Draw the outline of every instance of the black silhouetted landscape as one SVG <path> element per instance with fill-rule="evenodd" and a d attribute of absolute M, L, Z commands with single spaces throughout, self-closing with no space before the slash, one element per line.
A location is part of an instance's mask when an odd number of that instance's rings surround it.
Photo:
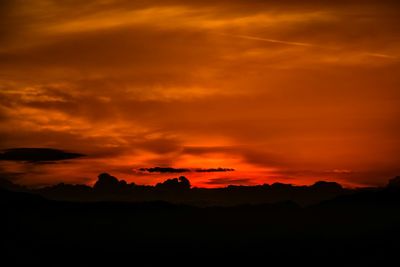
<path fill-rule="evenodd" d="M 184 175 L 177 178 L 168 179 L 161 183 L 156 184 L 155 186 L 139 185 L 121 180 L 107 173 L 101 173 L 93 187 L 79 184 L 75 185 L 62 183 L 55 185 L 32 190 L 29 191 L 49 199 L 61 201 L 104 201 L 137 202 L 163 201 L 175 204 L 182 204 L 202 207 L 205 206 L 231 206 L 247 204 L 259 204 L 272 203 L 284 201 L 291 201 L 301 206 L 315 204 L 332 198 L 340 195 L 351 194 L 353 190 L 343 188 L 339 183 L 320 181 L 310 186 L 295 186 L 288 184 L 278 183 L 253 186 L 243 186 L 231 185 L 221 188 L 200 188 L 192 187 L 190 182 Z M 18 185 L 8 186 L 11 188 L 18 188 Z M 24 191 L 24 187 L 19 189 Z"/>
<path fill-rule="evenodd" d="M 96 266 L 120 267 L 177 266 L 259 267 L 340 266 L 400 266 L 400 175 L 400 75 L 400 0 L 58 0 L 0 0 L 0 230 L 0 267 L 19 266 Z"/>
<path fill-rule="evenodd" d="M 190 181 L 183 176 L 166 180 L 153 186 L 144 186 L 126 182 L 106 173 L 101 173 L 93 187 L 82 185 L 61 184 L 37 189 L 26 188 L 5 179 L 1 180 L 0 201 L 3 225 L 2 246 L 4 266 L 94 266 L 98 265 L 157 266 L 168 264 L 187 266 L 196 265 L 223 265 L 239 264 L 245 266 L 296 266 L 302 264 L 317 266 L 395 266 L 399 249 L 400 201 L 400 177 L 392 178 L 386 187 L 347 189 L 334 182 L 318 182 L 310 186 L 299 186 L 277 183 L 271 185 L 247 186 L 230 186 L 212 189 L 191 187 Z"/>

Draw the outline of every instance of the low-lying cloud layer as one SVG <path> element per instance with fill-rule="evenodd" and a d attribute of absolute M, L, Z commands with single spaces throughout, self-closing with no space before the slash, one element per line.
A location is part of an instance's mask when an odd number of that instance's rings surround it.
<path fill-rule="evenodd" d="M 138 170 L 142 172 L 157 173 L 175 173 L 194 172 L 201 172 L 205 173 L 210 172 L 227 172 L 234 171 L 234 169 L 230 168 L 182 168 L 162 167 L 153 167 L 149 168 L 139 168 Z"/>
<path fill-rule="evenodd" d="M 248 179 L 244 178 L 240 179 L 224 178 L 213 178 L 206 182 L 207 185 L 219 186 L 232 185 L 247 185 L 252 184 L 252 179 Z"/>

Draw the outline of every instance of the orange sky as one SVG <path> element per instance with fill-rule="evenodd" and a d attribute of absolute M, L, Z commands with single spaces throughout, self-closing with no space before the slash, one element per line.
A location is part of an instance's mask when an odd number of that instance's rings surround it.
<path fill-rule="evenodd" d="M 0 149 L 23 147 L 48 147 L 86 154 L 83 158 L 49 164 L 18 163 L 7 161 L 0 162 L 1 174 L 23 184 L 38 185 L 62 182 L 79 183 L 92 183 L 99 172 L 109 172 L 115 176 L 141 184 L 152 184 L 181 174 L 162 174 L 137 172 L 137 168 L 162 167 L 189 168 L 235 168 L 233 172 L 185 173 L 195 186 L 224 186 L 228 184 L 253 184 L 278 182 L 306 184 L 319 180 L 333 180 L 349 186 L 386 184 L 387 179 L 400 174 L 400 3 L 394 0 L 282 1 L 262 0 L 199 1 L 138 1 L 116 0 L 89 1 L 43 0 L 32 1 L 4 0 L 0 7 Z"/>

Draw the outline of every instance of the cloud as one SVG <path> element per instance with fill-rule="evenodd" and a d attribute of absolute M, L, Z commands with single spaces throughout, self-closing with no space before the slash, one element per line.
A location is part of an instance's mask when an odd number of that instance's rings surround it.
<path fill-rule="evenodd" d="M 141 168 L 137 169 L 141 172 L 156 173 L 174 173 L 193 172 L 205 173 L 216 172 L 230 172 L 235 170 L 232 168 L 183 168 L 163 167 L 153 167 L 151 168 Z"/>
<path fill-rule="evenodd" d="M 212 185 L 239 185 L 241 184 L 248 185 L 252 183 L 252 180 L 250 179 L 244 178 L 240 179 L 230 178 L 211 178 L 213 179 L 209 179 L 205 184 Z"/>
<path fill-rule="evenodd" d="M 232 168 L 208 168 L 204 169 L 200 168 L 202 169 L 195 169 L 195 172 L 227 172 L 236 171 Z"/>
<path fill-rule="evenodd" d="M 297 46 L 310 47 L 315 47 L 315 45 L 314 44 L 298 42 L 288 41 L 272 39 L 265 38 L 253 36 L 241 35 L 229 34 L 225 34 L 221 33 L 221 35 L 226 36 L 230 36 L 230 37 L 246 39 L 250 40 L 263 41 L 267 42 L 280 44 Z"/>
<path fill-rule="evenodd" d="M 182 168 L 163 167 L 153 167 L 151 168 L 141 168 L 138 170 L 142 172 L 157 173 L 179 173 L 188 172 L 192 171 L 190 169 Z"/>
<path fill-rule="evenodd" d="M 5 161 L 30 162 L 28 163 L 49 163 L 57 161 L 73 159 L 85 156 L 83 154 L 67 152 L 62 150 L 51 148 L 13 148 L 11 149 L 7 149 L 0 153 L 0 160 Z"/>

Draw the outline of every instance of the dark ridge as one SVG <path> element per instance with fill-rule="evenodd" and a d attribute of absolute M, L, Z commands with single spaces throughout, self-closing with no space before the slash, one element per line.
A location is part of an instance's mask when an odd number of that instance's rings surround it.
<path fill-rule="evenodd" d="M 186 177 L 172 178 L 165 181 L 154 186 L 145 186 L 127 182 L 119 179 L 107 173 L 101 173 L 93 187 L 85 185 L 58 184 L 37 189 L 27 189 L 4 179 L 0 179 L 0 187 L 10 190 L 30 192 L 38 194 L 46 198 L 61 201 L 91 201 L 146 202 L 159 201 L 203 207 L 210 206 L 234 206 L 250 204 L 255 205 L 290 201 L 298 205 L 305 206 L 315 205 L 328 200 L 347 196 L 366 191 L 383 191 L 379 188 L 361 189 L 349 189 L 343 188 L 340 184 L 333 182 L 320 181 L 310 186 L 296 186 L 289 184 L 277 183 L 252 186 L 243 186 L 229 185 L 225 187 L 217 188 L 192 188 L 190 182 Z M 391 190 L 397 192 L 396 179 L 389 181 L 386 191 Z"/>
<path fill-rule="evenodd" d="M 202 208 L 159 201 L 147 202 L 71 202 L 46 200 L 34 194 L 0 190 L 0 210 L 3 216 L 1 222 L 3 231 L 0 248 L 3 253 L 2 262 L 7 266 L 122 266 L 134 264 L 140 266 L 159 266 L 166 263 L 172 263 L 176 266 L 201 265 L 236 266 L 259 266 L 263 264 L 270 266 L 335 266 L 391 266 L 398 261 L 400 212 L 399 191 L 382 188 L 353 193 L 332 199 L 316 206 L 302 207 L 289 201 L 272 204 L 245 204 L 227 207 L 206 207 Z"/>

